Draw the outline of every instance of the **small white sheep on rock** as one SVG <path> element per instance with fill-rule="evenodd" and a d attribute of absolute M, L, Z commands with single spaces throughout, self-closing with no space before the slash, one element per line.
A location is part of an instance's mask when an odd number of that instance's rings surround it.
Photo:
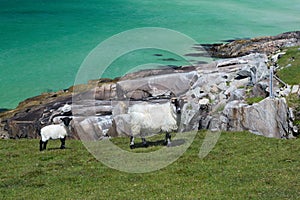
<path fill-rule="evenodd" d="M 46 126 L 41 129 L 40 151 L 42 151 L 46 149 L 47 143 L 49 139 L 60 139 L 61 141 L 61 147 L 59 148 L 64 149 L 65 147 L 65 140 L 69 130 L 68 127 L 72 118 L 68 117 L 64 117 L 66 118 L 61 118 L 61 119 L 63 123 L 59 124 L 54 124 Z"/>

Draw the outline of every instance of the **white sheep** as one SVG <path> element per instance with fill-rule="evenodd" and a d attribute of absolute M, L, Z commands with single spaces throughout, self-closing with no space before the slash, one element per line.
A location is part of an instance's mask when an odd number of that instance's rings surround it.
<path fill-rule="evenodd" d="M 145 137 L 151 135 L 156 134 L 160 132 L 166 132 L 165 144 L 170 145 L 171 143 L 171 137 L 170 132 L 177 130 L 177 123 L 176 119 L 177 117 L 174 106 L 169 102 L 161 104 L 150 104 L 146 103 L 136 104 L 129 108 L 128 114 L 117 115 L 114 119 L 116 123 L 117 132 L 125 134 L 130 136 L 130 148 L 134 148 L 134 137 L 139 135 L 142 137 L 143 145 L 147 147 L 148 145 L 146 141 Z"/>
<path fill-rule="evenodd" d="M 64 117 L 66 118 L 61 118 L 61 119 L 63 123 L 59 124 L 54 124 L 46 126 L 42 128 L 40 134 L 41 134 L 40 147 L 40 151 L 42 151 L 46 149 L 47 143 L 49 139 L 60 139 L 61 141 L 61 147 L 59 148 L 64 149 L 65 147 L 65 142 L 66 136 L 67 136 L 69 131 L 68 127 L 72 118 L 68 117 Z"/>

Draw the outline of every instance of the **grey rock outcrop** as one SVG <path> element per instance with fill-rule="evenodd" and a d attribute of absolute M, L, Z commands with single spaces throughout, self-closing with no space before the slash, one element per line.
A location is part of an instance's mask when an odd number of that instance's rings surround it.
<path fill-rule="evenodd" d="M 183 109 L 182 107 L 182 112 L 180 121 L 179 132 L 185 132 L 199 129 L 199 124 L 201 117 L 200 106 L 198 102 L 189 101 L 188 103 L 184 104 Z"/>
<path fill-rule="evenodd" d="M 87 140 L 91 141 L 98 140 L 104 137 L 106 137 L 109 130 L 112 125 L 112 117 L 113 116 L 110 115 L 106 116 L 99 116 L 84 118 L 76 118 L 74 119 L 75 123 L 73 125 L 75 130 L 77 130 L 79 138 L 82 140 Z"/>
<path fill-rule="evenodd" d="M 114 83 L 106 83 L 102 84 L 98 87 L 96 87 L 95 92 L 95 99 L 98 100 L 107 100 L 112 99 L 116 97 L 116 84 Z"/>
<path fill-rule="evenodd" d="M 274 78 L 275 99 L 265 99 L 261 102 L 250 105 L 246 103 L 248 98 L 256 97 L 265 98 L 269 95 L 269 74 L 268 63 L 273 62 L 282 54 L 278 53 L 269 60 L 267 55 L 277 51 L 280 47 L 299 44 L 300 31 L 282 34 L 278 36 L 239 41 L 223 45 L 216 45 L 211 47 L 211 52 L 222 57 L 236 57 L 219 60 L 206 64 L 202 63 L 196 66 L 186 66 L 175 68 L 145 70 L 128 74 L 123 77 L 112 80 L 107 79 L 95 80 L 86 85 L 73 86 L 67 91 L 46 94 L 26 100 L 15 110 L 8 112 L 7 116 L 1 115 L 0 137 L 21 138 L 38 138 L 40 128 L 51 123 L 53 118 L 61 113 L 61 108 L 67 103 L 72 103 L 72 111 L 75 117 L 72 125 L 73 131 L 70 137 L 75 139 L 82 138 L 90 140 L 97 140 L 107 136 L 115 137 L 124 135 L 120 130 L 121 122 L 117 116 L 128 117 L 129 110 L 136 104 L 147 103 L 160 104 L 173 101 L 176 107 L 177 115 L 177 121 L 178 131 L 183 132 L 202 129 L 236 131 L 247 130 L 267 137 L 288 138 L 299 129 L 291 123 L 295 118 L 292 110 L 287 107 L 286 102 L 282 98 L 292 93 L 300 96 L 299 86 L 288 86 Z M 296 109 L 296 119 L 300 114 Z M 71 90 L 76 92 L 72 94 Z"/>
<path fill-rule="evenodd" d="M 207 51 L 212 57 L 225 58 L 238 57 L 250 54 L 255 52 L 270 55 L 275 53 L 283 47 L 298 46 L 300 45 L 300 31 L 293 32 L 289 32 L 277 35 L 278 36 L 257 37 L 259 38 L 237 40 L 225 44 L 203 45 Z"/>
<path fill-rule="evenodd" d="M 226 104 L 232 101 L 237 100 L 243 101 L 246 97 L 246 88 L 250 85 L 260 85 L 261 81 L 265 81 L 268 76 L 267 58 L 266 55 L 260 54 L 253 54 L 238 58 L 215 61 L 215 64 L 211 64 L 197 68 L 198 72 L 196 82 L 191 87 L 181 98 L 186 99 L 186 103 L 183 106 L 180 121 L 179 131 L 183 132 L 188 131 L 202 129 L 220 130 L 224 130 L 227 125 L 224 123 L 228 121 L 224 116 L 220 117 L 220 113 Z M 266 87 L 260 86 L 261 90 L 260 93 L 264 93 L 266 97 Z"/>
<path fill-rule="evenodd" d="M 117 90 L 117 95 L 118 99 L 133 99 L 138 100 L 150 98 L 154 97 L 155 98 L 169 98 L 173 95 L 178 96 L 183 94 L 187 92 L 190 88 L 190 87 L 197 77 L 197 73 L 194 71 L 190 72 L 184 73 L 178 73 L 162 75 L 140 78 L 131 80 L 119 81 L 116 86 Z"/>
<path fill-rule="evenodd" d="M 274 99 L 266 98 L 260 102 L 252 105 L 248 105 L 239 101 L 233 101 L 227 104 L 222 114 L 228 119 L 227 131 L 241 131 L 246 130 L 250 131 L 254 133 L 263 135 L 267 137 L 283 138 L 288 136 L 291 132 L 289 125 L 289 119 L 288 115 L 289 111 L 286 102 L 284 98 Z"/>

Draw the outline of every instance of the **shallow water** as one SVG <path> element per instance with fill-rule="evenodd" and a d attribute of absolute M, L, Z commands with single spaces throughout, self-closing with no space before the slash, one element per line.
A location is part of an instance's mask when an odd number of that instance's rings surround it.
<path fill-rule="evenodd" d="M 154 0 L 88 0 L 81 1 L 60 0 L 0 0 L 0 108 L 13 108 L 23 99 L 37 95 L 43 92 L 52 91 L 67 88 L 73 84 L 78 70 L 85 58 L 99 43 L 116 34 L 133 28 L 150 27 L 162 27 L 178 31 L 187 35 L 200 43 L 211 43 L 229 39 L 244 38 L 267 35 L 274 35 L 288 31 L 299 30 L 300 18 L 300 5 L 298 0 L 248 0 L 244 1 L 238 0 L 223 1 L 219 0 L 212 1 L 204 0 L 166 0 L 162 1 Z M 113 67 L 106 71 L 104 76 L 111 77 L 119 76 L 128 71 L 134 66 L 158 61 L 162 65 L 179 65 L 184 64 L 165 52 L 159 52 L 155 50 L 149 51 L 131 53 L 126 59 L 115 62 Z M 164 56 L 154 55 L 156 53 Z"/>

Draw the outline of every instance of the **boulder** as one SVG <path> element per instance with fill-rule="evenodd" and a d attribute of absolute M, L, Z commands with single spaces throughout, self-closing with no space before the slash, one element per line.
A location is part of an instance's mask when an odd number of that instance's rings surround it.
<path fill-rule="evenodd" d="M 291 92 L 291 86 L 287 85 L 286 88 L 285 88 L 281 91 L 279 93 L 280 96 L 284 97 L 288 96 Z"/>
<path fill-rule="evenodd" d="M 229 88 L 228 87 L 226 83 L 226 81 L 223 82 L 219 84 L 217 85 L 219 86 L 217 86 L 219 90 L 224 91 L 225 91 Z"/>
<path fill-rule="evenodd" d="M 227 104 L 224 109 L 223 114 L 228 120 L 227 129 L 229 131 L 239 131 L 246 130 L 263 135 L 267 137 L 283 138 L 288 136 L 290 131 L 289 128 L 288 109 L 285 98 L 276 99 L 266 98 L 260 102 L 250 106 L 239 101 L 233 101 Z"/>
<path fill-rule="evenodd" d="M 287 53 L 285 52 L 280 52 L 272 56 L 271 57 L 271 61 L 274 63 L 276 63 L 278 60 L 279 59 L 284 55 Z"/>
<path fill-rule="evenodd" d="M 241 88 L 243 89 L 237 89 L 232 92 L 230 96 L 229 101 L 240 100 L 246 99 L 245 98 L 245 93 L 246 95 L 245 89 Z"/>
<path fill-rule="evenodd" d="M 193 89 L 196 88 L 200 88 L 200 92 L 203 93 L 211 93 L 209 92 L 217 93 L 221 87 L 217 87 L 220 85 L 226 88 L 226 83 L 227 79 L 225 75 L 225 73 L 221 72 L 217 73 L 199 74 L 196 76 L 198 77 L 197 80 L 191 88 Z M 224 85 L 225 83 L 225 86 Z"/>
<path fill-rule="evenodd" d="M 114 83 L 106 83 L 102 84 L 98 87 L 96 87 L 95 92 L 95 99 L 98 100 L 107 100 L 115 98 L 116 94 L 116 84 Z"/>
<path fill-rule="evenodd" d="M 213 118 L 212 116 L 208 115 L 205 115 L 201 116 L 198 129 L 201 130 L 206 130 L 210 128 L 211 122 Z"/>
<path fill-rule="evenodd" d="M 209 125 L 208 129 L 214 132 L 216 131 L 220 131 L 220 126 L 221 128 L 220 123 L 221 125 L 221 120 L 220 118 L 212 117 L 212 118 Z"/>
<path fill-rule="evenodd" d="M 75 119 L 75 126 L 79 136 L 80 136 L 80 139 L 85 140 L 98 140 L 105 136 L 107 136 L 107 134 L 109 130 L 112 125 L 112 118 L 109 114 L 109 116 L 100 116 L 90 117 L 86 118 L 86 117 L 79 119 L 80 118 Z"/>
<path fill-rule="evenodd" d="M 230 84 L 231 87 L 238 88 L 244 88 L 249 84 L 249 80 L 248 78 L 244 78 L 244 79 L 237 80 L 233 80 Z"/>
<path fill-rule="evenodd" d="M 292 88 L 291 93 L 293 94 L 297 94 L 299 89 L 299 85 L 294 85 Z"/>
<path fill-rule="evenodd" d="M 199 105 L 204 105 L 204 106 L 209 104 L 209 99 L 205 98 L 204 98 L 200 100 L 199 101 Z"/>
<path fill-rule="evenodd" d="M 237 73 L 237 77 L 235 78 L 241 79 L 249 77 L 250 79 L 249 85 L 253 85 L 257 83 L 259 81 L 268 77 L 269 76 L 269 72 L 266 62 L 267 64 L 268 59 L 266 55 L 264 54 L 260 54 L 254 53 L 256 54 L 251 54 L 247 56 L 244 56 L 244 60 L 248 60 L 248 64 L 244 65 L 241 70 Z"/>
<path fill-rule="evenodd" d="M 0 139 L 9 139 L 9 136 L 7 131 L 5 131 L 5 127 L 6 128 L 3 122 L 1 118 L 0 117 L 0 122 L 2 122 L 3 124 L 0 123 Z"/>
<path fill-rule="evenodd" d="M 179 73 L 169 74 L 140 78 L 132 80 L 126 80 L 117 82 L 116 88 L 117 90 L 117 95 L 118 99 L 133 99 L 137 100 L 144 99 L 148 97 L 164 97 L 179 96 L 187 92 L 198 77 L 197 72 L 194 71 L 186 73 Z"/>
<path fill-rule="evenodd" d="M 251 96 L 256 97 L 264 97 L 264 98 L 268 96 L 269 95 L 269 91 L 268 93 L 267 89 L 269 86 L 269 81 L 261 81 L 257 83 L 256 83 L 251 91 Z"/>
<path fill-rule="evenodd" d="M 182 112 L 180 120 L 179 132 L 186 132 L 199 129 L 199 123 L 201 118 L 200 107 L 199 102 L 189 101 L 187 103 L 183 105 Z"/>
<path fill-rule="evenodd" d="M 96 114 L 99 115 L 106 115 L 111 114 L 113 110 L 112 101 L 104 100 L 81 100 L 80 102 L 76 102 L 76 104 L 72 105 L 72 111 L 74 115 L 79 116 L 91 116 Z"/>

